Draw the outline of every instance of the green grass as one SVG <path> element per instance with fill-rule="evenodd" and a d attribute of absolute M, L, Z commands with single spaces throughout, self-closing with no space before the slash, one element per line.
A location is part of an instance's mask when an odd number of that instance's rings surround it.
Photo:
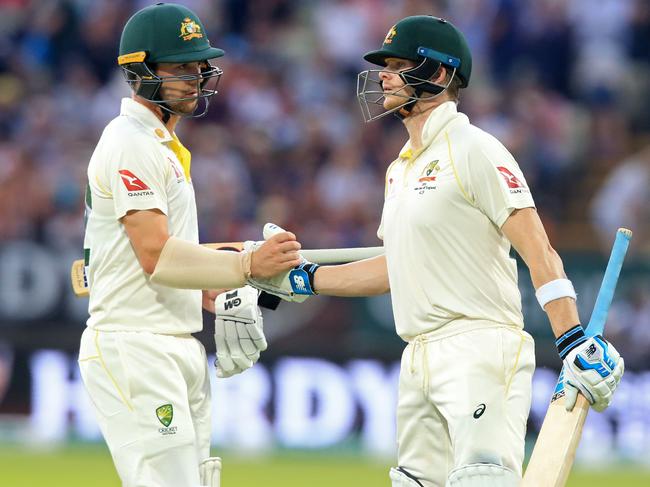
<path fill-rule="evenodd" d="M 357 457 L 349 454 L 284 452 L 265 457 L 247 458 L 226 452 L 222 454 L 224 462 L 222 481 L 223 487 L 348 487 L 390 487 L 387 472 L 390 464 Z M 5 487 L 34 487 L 38 486 L 57 487 L 116 487 L 120 485 L 106 447 L 94 446 L 76 446 L 50 451 L 37 451 L 11 447 L 0 447 L 0 486 Z M 574 472 L 566 487 L 610 487 L 614 485 L 628 487 L 647 487 L 650 483 L 650 471 L 620 467 L 614 470 L 588 472 L 584 471 Z"/>

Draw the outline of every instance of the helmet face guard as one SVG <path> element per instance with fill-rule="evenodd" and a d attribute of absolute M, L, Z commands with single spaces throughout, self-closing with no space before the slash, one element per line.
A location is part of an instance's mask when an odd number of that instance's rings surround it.
<path fill-rule="evenodd" d="M 121 66 L 127 83 L 131 86 L 136 95 L 156 104 L 162 109 L 171 114 L 183 117 L 202 117 L 208 112 L 210 98 L 218 93 L 216 89 L 221 76 L 223 72 L 221 68 L 211 65 L 207 59 L 201 62 L 201 73 L 192 75 L 169 76 L 159 77 L 146 62 L 139 62 L 129 63 Z M 197 82 L 197 96 L 171 99 L 162 99 L 160 92 L 163 82 L 192 81 Z M 170 103 L 193 101 L 199 102 L 204 101 L 202 110 L 198 110 L 200 103 L 197 103 L 195 110 L 190 114 L 176 111 L 170 107 Z"/>
<path fill-rule="evenodd" d="M 407 117 L 416 103 L 421 100 L 430 100 L 438 96 L 447 89 L 456 73 L 456 66 L 444 64 L 447 69 L 453 69 L 446 84 L 442 85 L 432 82 L 431 78 L 436 75 L 443 64 L 439 61 L 430 57 L 424 57 L 420 64 L 412 68 L 399 71 L 393 71 L 386 69 L 372 69 L 363 71 L 358 75 L 357 84 L 357 96 L 365 123 L 393 113 L 400 118 Z M 399 90 L 392 92 L 384 91 L 380 73 L 390 73 L 397 74 L 402 80 L 404 84 Z M 384 108 L 384 102 L 387 94 L 405 99 L 403 103 L 388 110 Z"/>

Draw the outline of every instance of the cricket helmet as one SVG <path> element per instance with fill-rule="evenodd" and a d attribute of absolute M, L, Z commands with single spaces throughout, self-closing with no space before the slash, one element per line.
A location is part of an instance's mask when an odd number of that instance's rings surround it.
<path fill-rule="evenodd" d="M 407 87 L 413 87 L 413 93 L 400 95 L 407 99 L 404 104 L 392 110 L 383 112 L 376 116 L 371 116 L 368 104 L 383 104 L 383 90 L 377 76 L 382 70 L 367 70 L 360 73 L 358 78 L 357 93 L 366 121 L 394 112 L 404 115 L 408 113 L 425 92 L 436 96 L 448 87 L 452 77 L 458 77 L 461 89 L 467 87 L 471 76 L 472 64 L 472 56 L 464 35 L 451 23 L 444 19 L 426 15 L 419 15 L 403 18 L 389 30 L 380 49 L 366 53 L 363 58 L 370 63 L 386 67 L 386 58 L 399 58 L 417 62 L 416 66 L 398 73 Z M 440 85 L 432 82 L 431 78 L 436 74 L 441 65 L 452 71 L 452 75 L 446 85 Z M 379 83 L 381 91 L 374 91 L 368 88 L 368 83 Z"/>
<path fill-rule="evenodd" d="M 218 81 L 222 73 L 220 68 L 210 65 L 209 60 L 223 56 L 225 51 L 211 46 L 203 25 L 197 15 L 189 9 L 181 5 L 169 3 L 158 3 L 137 11 L 127 22 L 123 29 L 120 42 L 118 63 L 123 70 L 128 83 L 133 87 L 137 95 L 156 103 L 168 112 L 183 115 L 172 110 L 166 103 L 196 99 L 206 100 L 204 110 L 196 116 L 204 115 L 207 111 L 210 97 L 217 93 L 216 89 L 207 89 L 208 81 L 214 78 Z M 164 81 L 196 81 L 199 85 L 198 93 L 196 97 L 170 100 L 162 100 L 160 96 L 160 87 Z M 169 76 L 161 77 L 155 74 L 156 64 L 201 62 L 201 73 L 195 75 Z"/>

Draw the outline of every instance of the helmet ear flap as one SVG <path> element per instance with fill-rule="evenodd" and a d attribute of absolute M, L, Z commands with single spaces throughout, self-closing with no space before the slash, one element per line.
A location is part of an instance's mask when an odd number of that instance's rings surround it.
<path fill-rule="evenodd" d="M 124 74 L 128 83 L 135 88 L 135 93 L 136 95 L 149 100 L 155 100 L 158 94 L 162 80 L 154 73 L 150 66 L 143 62 L 137 62 L 135 63 L 130 63 L 122 66 Z"/>
<path fill-rule="evenodd" d="M 445 89 L 437 85 L 430 81 L 433 76 L 437 73 L 442 64 L 441 62 L 428 58 L 423 58 L 423 61 L 417 66 L 409 70 L 401 72 L 400 75 L 405 84 L 412 86 L 415 90 L 418 96 L 423 92 L 428 92 L 434 94 L 439 94 Z"/>
<path fill-rule="evenodd" d="M 201 63 L 200 67 L 200 71 L 202 75 L 209 73 L 213 70 L 213 66 L 206 60 Z M 204 76 L 200 82 L 200 89 L 203 90 L 207 84 L 209 80 L 209 77 Z"/>

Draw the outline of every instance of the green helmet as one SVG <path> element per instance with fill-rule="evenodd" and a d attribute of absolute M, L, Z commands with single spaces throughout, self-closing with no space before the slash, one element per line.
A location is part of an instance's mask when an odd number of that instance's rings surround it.
<path fill-rule="evenodd" d="M 357 94 L 365 120 L 369 121 L 393 112 L 401 118 L 408 116 L 416 102 L 424 98 L 424 93 L 436 96 L 446 89 L 453 80 L 450 76 L 446 85 L 435 84 L 431 79 L 441 66 L 446 66 L 459 81 L 461 88 L 467 87 L 471 76 L 472 62 L 471 53 L 464 36 L 452 23 L 438 17 L 421 15 L 403 18 L 389 30 L 380 49 L 366 53 L 363 59 L 380 66 L 387 66 L 386 58 L 396 58 L 414 61 L 417 66 L 398 72 L 404 83 L 404 92 L 396 95 L 404 98 L 405 102 L 399 106 L 387 111 L 382 111 L 377 114 L 373 113 L 372 105 L 382 107 L 385 96 L 382 83 L 379 77 L 382 70 L 365 70 L 358 75 Z M 377 85 L 376 89 L 371 88 L 372 85 Z"/>
<path fill-rule="evenodd" d="M 464 35 L 451 23 L 438 17 L 421 15 L 408 17 L 401 20 L 390 29 L 385 38 L 381 49 L 369 52 L 364 55 L 364 59 L 376 65 L 385 66 L 385 59 L 391 57 L 406 59 L 418 62 L 430 59 L 449 67 L 456 69 L 456 73 L 462 82 L 461 87 L 464 88 L 468 86 L 472 68 L 472 57 Z"/>
<path fill-rule="evenodd" d="M 118 64 L 122 67 L 128 83 L 135 87 L 137 95 L 156 103 L 168 112 L 176 113 L 167 106 L 167 102 L 184 101 L 192 99 L 160 100 L 160 85 L 165 81 L 197 81 L 201 87 L 196 98 L 206 99 L 205 109 L 196 117 L 206 113 L 210 96 L 216 95 L 216 90 L 205 89 L 209 78 L 219 78 L 222 73 L 221 69 L 210 65 L 208 60 L 223 56 L 225 51 L 211 46 L 203 25 L 197 15 L 186 7 L 176 4 L 158 3 L 137 11 L 127 22 L 122 32 L 119 50 Z M 201 74 L 170 77 L 159 77 L 154 72 L 156 63 L 190 63 L 201 62 Z"/>

